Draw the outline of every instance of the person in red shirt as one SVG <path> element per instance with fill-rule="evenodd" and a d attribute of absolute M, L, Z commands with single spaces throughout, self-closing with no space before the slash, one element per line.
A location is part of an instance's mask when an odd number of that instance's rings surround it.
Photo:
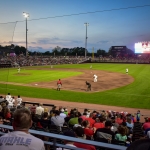
<path fill-rule="evenodd" d="M 90 122 L 88 120 L 84 120 L 86 121 L 83 121 L 82 125 L 84 126 L 84 134 L 86 135 L 86 139 L 91 140 L 92 139 L 94 134 L 96 130 L 96 128 L 91 128 L 90 126 Z"/>
<path fill-rule="evenodd" d="M 143 125 L 143 129 L 144 131 L 150 128 L 150 118 L 145 118 L 145 122 L 146 121 Z"/>
<path fill-rule="evenodd" d="M 96 129 L 100 128 L 104 128 L 105 127 L 104 123 L 103 123 L 105 119 L 104 118 L 100 116 L 100 117 L 95 119 L 96 122 L 94 123 L 93 127 L 97 128 Z"/>
<path fill-rule="evenodd" d="M 122 124 L 123 120 L 122 118 L 121 120 L 121 116 L 122 115 L 118 114 L 116 120 L 114 121 L 120 125 Z"/>
<path fill-rule="evenodd" d="M 93 113 L 90 113 L 90 114 L 89 118 L 84 119 L 87 120 L 88 120 L 90 124 L 90 127 L 94 127 L 93 126 L 95 122 L 95 120 L 93 118 Z"/>
<path fill-rule="evenodd" d="M 62 83 L 60 79 L 57 81 L 57 89 L 59 92 L 62 85 Z"/>

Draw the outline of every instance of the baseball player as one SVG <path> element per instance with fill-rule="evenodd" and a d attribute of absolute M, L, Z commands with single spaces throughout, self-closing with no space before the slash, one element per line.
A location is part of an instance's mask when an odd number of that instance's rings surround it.
<path fill-rule="evenodd" d="M 94 81 L 95 82 L 97 82 L 97 75 L 95 74 L 93 75 Z"/>
<path fill-rule="evenodd" d="M 128 68 L 126 68 L 126 74 L 128 74 Z"/>
<path fill-rule="evenodd" d="M 60 79 L 57 81 L 57 89 L 59 92 L 62 85 L 62 83 Z"/>
<path fill-rule="evenodd" d="M 17 71 L 18 69 L 18 73 L 20 73 L 20 67 L 18 67 Z"/>
<path fill-rule="evenodd" d="M 87 89 L 86 91 L 91 91 L 91 84 L 90 83 L 86 81 Z"/>
<path fill-rule="evenodd" d="M 91 64 L 90 69 L 92 69 L 92 65 Z"/>

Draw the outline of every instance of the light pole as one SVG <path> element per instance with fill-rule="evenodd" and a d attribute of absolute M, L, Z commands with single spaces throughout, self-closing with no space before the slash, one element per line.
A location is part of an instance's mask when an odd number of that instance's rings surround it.
<path fill-rule="evenodd" d="M 87 51 L 87 37 L 88 39 L 87 34 L 87 26 L 89 26 L 89 23 L 84 23 L 84 24 L 86 27 L 86 32 L 85 45 L 85 57 L 86 59 Z"/>
<path fill-rule="evenodd" d="M 28 53 L 27 46 L 27 30 L 28 32 L 27 25 L 27 18 L 29 17 L 29 13 L 27 13 L 23 12 L 23 16 L 26 18 L 26 57 Z"/>

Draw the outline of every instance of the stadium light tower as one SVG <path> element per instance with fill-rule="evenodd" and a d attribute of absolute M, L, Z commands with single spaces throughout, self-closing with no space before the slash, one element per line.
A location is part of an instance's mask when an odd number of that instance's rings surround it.
<path fill-rule="evenodd" d="M 23 15 L 26 19 L 26 57 L 28 53 L 27 42 L 27 30 L 28 32 L 27 25 L 27 18 L 29 17 L 29 13 L 27 13 L 23 12 Z"/>
<path fill-rule="evenodd" d="M 89 23 L 84 23 L 84 24 L 86 27 L 86 32 L 85 45 L 85 59 L 87 55 L 87 37 L 88 39 L 87 34 L 87 26 L 89 26 Z"/>

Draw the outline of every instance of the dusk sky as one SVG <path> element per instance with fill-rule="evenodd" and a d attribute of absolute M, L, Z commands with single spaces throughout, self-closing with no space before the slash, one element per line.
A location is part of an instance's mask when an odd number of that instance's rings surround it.
<path fill-rule="evenodd" d="M 0 0 L 0 45 L 8 45 L 13 44 L 21 46 L 25 46 L 26 38 L 26 28 L 25 19 L 23 15 L 23 11 L 29 13 L 28 24 L 28 50 L 33 51 L 42 51 L 40 52 L 51 51 L 54 47 L 58 46 L 62 48 L 85 47 L 86 28 L 83 23 L 89 23 L 89 26 L 87 28 L 87 50 L 91 51 L 94 46 L 95 51 L 98 49 L 103 49 L 108 51 L 111 46 L 126 46 L 134 51 L 134 43 L 142 41 L 150 41 L 150 0 L 24 0 Z"/>

